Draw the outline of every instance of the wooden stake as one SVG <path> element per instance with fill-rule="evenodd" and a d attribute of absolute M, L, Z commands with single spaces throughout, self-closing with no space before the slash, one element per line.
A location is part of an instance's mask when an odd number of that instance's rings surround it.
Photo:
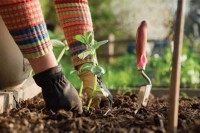
<path fill-rule="evenodd" d="M 172 64 L 171 81 L 170 93 L 169 102 L 169 125 L 168 132 L 171 133 L 175 133 L 177 132 L 178 120 L 178 115 L 179 99 L 180 83 L 180 79 L 181 63 L 180 59 L 182 51 L 182 45 L 184 29 L 184 6 L 185 0 L 178 0 L 177 10 L 176 19 L 175 31 L 174 40 L 173 60 Z"/>
<path fill-rule="evenodd" d="M 109 64 L 113 63 L 114 59 L 114 46 L 115 36 L 113 34 L 109 34 L 109 35 L 108 39 L 110 43 L 109 42 L 108 49 L 108 54 L 109 58 L 108 56 L 108 62 Z"/>

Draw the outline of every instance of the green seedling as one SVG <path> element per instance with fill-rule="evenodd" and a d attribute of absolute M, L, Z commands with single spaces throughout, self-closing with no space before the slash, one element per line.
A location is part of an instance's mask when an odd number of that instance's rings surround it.
<path fill-rule="evenodd" d="M 82 81 L 80 87 L 79 92 L 79 96 L 82 97 L 83 95 L 82 96 L 83 87 L 83 83 Z M 78 75 L 78 71 L 75 69 L 74 69 L 70 71 L 70 74 L 74 74 L 74 72 L 77 76 Z"/>
<path fill-rule="evenodd" d="M 66 40 L 64 43 L 59 40 L 55 39 L 53 39 L 52 38 L 51 43 L 53 47 L 53 49 L 57 49 L 62 51 L 59 51 L 59 54 L 57 58 L 57 62 L 59 63 L 63 56 L 66 50 L 67 51 L 69 48 L 67 44 L 66 45 Z"/>
<path fill-rule="evenodd" d="M 88 111 L 90 107 L 96 91 L 97 91 L 97 75 L 100 75 L 105 74 L 105 69 L 101 66 L 98 63 L 96 56 L 96 50 L 101 46 L 107 43 L 109 41 L 107 40 L 106 40 L 98 42 L 93 40 L 93 32 L 84 32 L 84 35 L 77 35 L 73 38 L 76 40 L 88 46 L 88 49 L 79 54 L 78 56 L 80 59 L 84 59 L 88 56 L 92 56 L 91 57 L 93 61 L 93 64 L 89 63 L 84 63 L 86 64 L 82 65 L 79 71 L 82 72 L 89 71 L 93 73 L 95 75 L 94 80 L 94 86 L 92 87 L 93 91 L 90 97 L 89 103 L 88 104 L 87 109 Z M 79 94 L 82 94 L 83 85 L 80 90 Z"/>

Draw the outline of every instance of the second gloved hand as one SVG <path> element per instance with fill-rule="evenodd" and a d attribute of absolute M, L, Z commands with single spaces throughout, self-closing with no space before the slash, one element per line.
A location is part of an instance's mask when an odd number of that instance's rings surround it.
<path fill-rule="evenodd" d="M 82 73 L 78 73 L 80 74 L 78 75 L 81 80 L 83 81 L 83 85 L 84 91 L 87 95 L 89 98 L 90 96 L 93 92 L 93 89 L 92 89 L 94 85 L 94 74 L 90 72 L 80 72 Z M 96 109 L 100 108 L 102 104 L 103 105 L 106 106 L 110 106 L 110 103 L 107 97 L 104 96 L 100 90 L 96 90 L 98 91 L 94 92 L 94 96 L 93 101 L 91 105 L 93 107 Z"/>

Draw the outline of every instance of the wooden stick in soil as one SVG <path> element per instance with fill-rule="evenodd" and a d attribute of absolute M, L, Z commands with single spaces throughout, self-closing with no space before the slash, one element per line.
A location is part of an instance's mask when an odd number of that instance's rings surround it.
<path fill-rule="evenodd" d="M 184 6 L 185 0 L 178 0 L 176 20 L 175 30 L 174 41 L 173 60 L 172 64 L 171 81 L 170 93 L 169 102 L 169 123 L 168 132 L 171 133 L 175 133 L 177 132 L 178 118 L 179 97 L 180 85 L 180 79 L 181 63 L 180 59 L 182 50 L 182 44 L 184 28 Z"/>

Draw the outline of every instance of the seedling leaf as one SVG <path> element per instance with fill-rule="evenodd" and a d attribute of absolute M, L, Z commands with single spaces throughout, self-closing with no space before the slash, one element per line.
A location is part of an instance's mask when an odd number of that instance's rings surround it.
<path fill-rule="evenodd" d="M 92 44 L 92 34 L 93 36 L 92 32 L 88 31 L 89 32 L 84 32 L 84 35 L 86 39 L 86 43 L 91 46 Z"/>
<path fill-rule="evenodd" d="M 83 64 L 80 68 L 80 70 L 81 72 L 86 71 L 91 71 L 91 70 L 93 66 L 91 63 L 87 63 Z"/>
<path fill-rule="evenodd" d="M 78 73 L 78 71 L 76 70 L 72 70 L 71 69 L 70 74 Z"/>
<path fill-rule="evenodd" d="M 92 55 L 96 55 L 96 51 L 92 46 L 90 49 L 90 54 Z"/>
<path fill-rule="evenodd" d="M 58 47 L 62 48 L 68 46 L 62 42 L 61 41 L 56 39 L 53 39 L 51 40 L 50 41 L 53 47 Z"/>
<path fill-rule="evenodd" d="M 95 50 L 99 48 L 101 46 L 107 43 L 109 41 L 107 40 L 103 40 L 105 41 L 95 42 L 93 46 L 93 47 Z"/>
<path fill-rule="evenodd" d="M 91 72 L 96 75 L 101 74 L 105 74 L 105 69 L 103 67 L 99 66 L 94 66 L 93 68 L 92 66 Z"/>
<path fill-rule="evenodd" d="M 77 35 L 73 38 L 76 40 L 86 45 L 87 43 L 85 37 L 82 35 Z"/>
<path fill-rule="evenodd" d="M 86 38 L 90 36 L 91 34 L 91 32 L 89 31 L 85 31 L 84 34 L 85 39 Z"/>
<path fill-rule="evenodd" d="M 67 45 L 65 48 L 65 51 L 68 51 L 69 49 L 69 47 Z"/>
<path fill-rule="evenodd" d="M 84 59 L 86 57 L 90 54 L 91 54 L 91 50 L 86 50 L 84 51 L 77 56 L 81 59 Z"/>

